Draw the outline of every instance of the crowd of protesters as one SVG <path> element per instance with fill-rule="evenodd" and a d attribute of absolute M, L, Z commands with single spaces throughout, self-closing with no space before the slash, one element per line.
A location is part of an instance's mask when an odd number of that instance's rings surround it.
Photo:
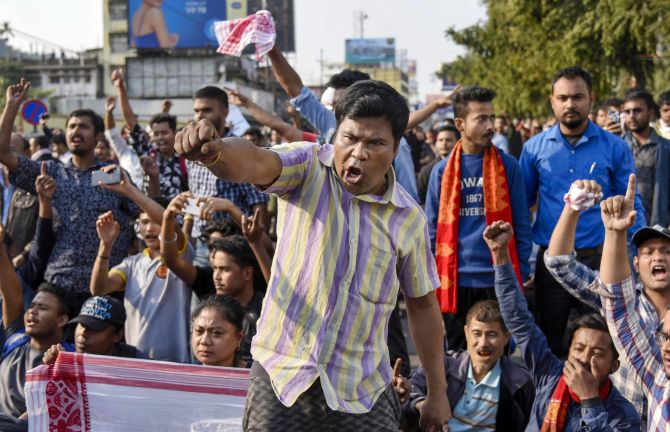
<path fill-rule="evenodd" d="M 656 100 L 643 89 L 631 89 L 622 100 L 609 99 L 596 106 L 589 73 L 577 66 L 559 70 L 552 81 L 551 120 L 516 119 L 495 110 L 495 90 L 466 86 L 413 113 L 395 90 L 361 72 L 348 69 L 332 77 L 321 101 L 309 90 L 276 47 L 268 53 L 276 79 L 290 98 L 290 124 L 237 92 L 206 85 L 193 93 L 193 121 L 170 115 L 170 101 L 143 126 L 134 114 L 121 69 L 110 76 L 118 95 L 108 98 L 104 114 L 81 108 L 69 114 L 64 130 L 51 129 L 43 119 L 42 133 L 29 139 L 14 130 L 15 119 L 31 85 L 24 80 L 8 87 L 0 125 L 1 201 L 0 246 L 0 291 L 2 310 L 0 377 L 0 430 L 28 430 L 24 388 L 26 372 L 42 363 L 53 364 L 62 351 L 249 369 L 251 376 L 243 425 L 245 430 L 486 430 L 599 431 L 666 430 L 670 412 L 670 165 L 670 91 Z M 257 125 L 235 138 L 227 121 L 230 102 L 243 108 Z M 433 113 L 451 105 L 454 117 L 426 126 Z M 407 316 L 412 344 L 404 336 L 401 317 Z M 408 345 L 417 351 L 419 363 L 411 365 Z M 119 105 L 124 125 L 117 125 L 113 111 Z"/>

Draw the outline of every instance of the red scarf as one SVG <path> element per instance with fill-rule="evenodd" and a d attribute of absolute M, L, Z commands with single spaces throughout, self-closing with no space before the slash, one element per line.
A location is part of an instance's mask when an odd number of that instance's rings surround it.
<path fill-rule="evenodd" d="M 441 286 L 436 292 L 442 313 L 456 313 L 458 304 L 457 293 L 458 261 L 458 225 L 461 200 L 461 160 L 462 144 L 460 140 L 452 151 L 441 180 L 441 194 L 438 218 L 435 253 L 438 273 L 441 281 Z M 486 224 L 489 225 L 495 221 L 502 221 L 512 223 L 512 210 L 510 202 L 509 191 L 505 169 L 499 152 L 495 146 L 491 145 L 484 150 L 483 165 L 483 181 L 484 201 Z M 518 280 L 521 285 L 521 275 L 514 235 L 507 246 Z"/>
<path fill-rule="evenodd" d="M 541 428 L 541 432 L 562 432 L 565 428 L 569 404 L 571 399 L 578 404 L 582 403 L 580 399 L 567 385 L 563 376 L 561 376 L 550 400 L 544 420 Z M 606 382 L 599 387 L 599 398 L 604 401 L 610 393 L 612 385 L 609 377 Z"/>

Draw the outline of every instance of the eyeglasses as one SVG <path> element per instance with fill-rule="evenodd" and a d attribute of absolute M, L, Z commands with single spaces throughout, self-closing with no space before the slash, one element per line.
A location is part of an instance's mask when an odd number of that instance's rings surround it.
<path fill-rule="evenodd" d="M 658 346 L 662 347 L 669 339 L 670 341 L 670 335 L 665 333 L 661 331 L 658 331 L 654 333 L 654 337 L 656 342 Z"/>

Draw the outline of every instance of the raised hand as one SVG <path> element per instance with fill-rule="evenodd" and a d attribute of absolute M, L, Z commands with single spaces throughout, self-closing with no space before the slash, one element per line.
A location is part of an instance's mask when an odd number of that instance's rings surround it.
<path fill-rule="evenodd" d="M 201 197 L 197 199 L 197 204 L 202 204 L 201 208 L 200 217 L 203 220 L 208 221 L 212 219 L 215 213 L 220 212 L 229 212 L 234 204 L 230 200 L 222 198 L 208 197 Z"/>
<path fill-rule="evenodd" d="M 169 99 L 165 99 L 162 104 L 162 107 L 161 112 L 165 113 L 169 113 L 173 104 Z"/>
<path fill-rule="evenodd" d="M 53 345 L 44 353 L 43 358 L 43 364 L 48 365 L 54 365 L 60 352 L 64 352 L 66 350 L 59 344 Z"/>
<path fill-rule="evenodd" d="M 617 195 L 601 202 L 601 215 L 604 225 L 607 230 L 618 231 L 625 231 L 632 227 L 635 222 L 636 216 L 636 212 L 634 209 L 634 203 L 636 191 L 636 179 L 635 174 L 630 174 L 627 189 L 625 196 Z"/>
<path fill-rule="evenodd" d="M 31 85 L 32 84 L 23 78 L 21 78 L 20 83 L 12 85 L 7 88 L 6 95 L 6 105 L 17 109 L 23 101 L 26 96 Z"/>
<path fill-rule="evenodd" d="M 411 384 L 408 379 L 401 375 L 402 362 L 402 358 L 397 358 L 394 366 L 393 373 L 393 382 L 394 388 L 399 398 L 401 404 L 406 403 L 409 397 L 411 389 Z"/>
<path fill-rule="evenodd" d="M 247 105 L 249 101 L 247 97 L 231 89 L 228 93 L 229 102 L 237 106 L 245 106 Z"/>
<path fill-rule="evenodd" d="M 120 170 L 120 175 L 121 179 L 119 183 L 115 184 L 103 184 L 101 181 L 98 185 L 102 188 L 126 196 L 130 194 L 134 184 L 130 181 L 126 172 L 117 165 L 111 164 L 113 165 L 108 165 L 101 168 L 101 171 L 110 172 L 116 170 Z"/>
<path fill-rule="evenodd" d="M 451 105 L 453 97 L 460 88 L 460 85 L 457 85 L 451 92 L 437 100 L 435 103 L 437 104 L 438 108 L 445 108 Z"/>
<path fill-rule="evenodd" d="M 56 183 L 54 179 L 47 174 L 46 162 L 42 161 L 41 164 L 41 171 L 40 175 L 36 178 L 35 187 L 37 193 L 40 199 L 45 200 L 52 200 L 56 190 Z"/>
<path fill-rule="evenodd" d="M 194 197 L 190 191 L 188 192 L 184 192 L 174 197 L 167 207 L 164 212 L 164 217 L 174 217 L 178 214 L 182 213 L 187 204 L 188 199 Z"/>
<path fill-rule="evenodd" d="M 114 111 L 116 104 L 116 97 L 111 96 L 107 98 L 106 101 L 105 109 L 107 113 L 110 113 Z"/>
<path fill-rule="evenodd" d="M 124 76 L 122 68 L 119 67 L 115 69 L 114 70 L 111 75 L 111 79 L 115 87 L 119 88 L 123 86 L 124 84 Z"/>
<path fill-rule="evenodd" d="M 260 209 L 256 208 L 255 212 L 253 217 L 247 217 L 243 214 L 241 218 L 241 229 L 243 234 L 247 241 L 251 244 L 255 244 L 259 243 L 263 236 L 265 231 L 265 229 L 260 219 Z M 397 359 L 401 361 L 401 359 Z"/>
<path fill-rule="evenodd" d="M 176 134 L 175 141 L 175 150 L 178 154 L 183 155 L 190 160 L 201 161 L 205 162 L 216 158 L 221 150 L 221 143 L 217 141 L 218 135 L 216 129 L 210 121 L 206 119 L 202 119 L 197 122 L 193 121 L 186 125 L 181 131 Z"/>
<path fill-rule="evenodd" d="M 501 221 L 495 221 L 485 229 L 483 233 L 484 240 L 491 251 L 495 253 L 502 250 L 506 250 L 509 242 L 513 235 L 512 225 L 510 223 Z"/>
<path fill-rule="evenodd" d="M 120 233 L 120 228 L 119 224 L 115 220 L 113 215 L 111 211 L 109 211 L 99 216 L 96 222 L 96 230 L 99 238 L 103 244 L 110 246 L 114 244 Z"/>
<path fill-rule="evenodd" d="M 140 158 L 141 165 L 144 171 L 148 176 L 153 178 L 158 177 L 160 173 L 159 168 L 154 158 L 150 156 L 146 155 Z"/>

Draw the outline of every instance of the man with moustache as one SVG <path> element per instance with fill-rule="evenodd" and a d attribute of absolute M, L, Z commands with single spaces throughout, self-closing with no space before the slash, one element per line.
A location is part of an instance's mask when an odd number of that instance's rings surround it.
<path fill-rule="evenodd" d="M 58 192 L 53 198 L 53 207 L 61 217 L 60 226 L 56 229 L 53 249 L 43 278 L 49 283 L 64 287 L 76 311 L 90 295 L 88 288 L 91 271 L 96 254 L 97 237 L 95 227 L 95 222 L 101 209 L 112 211 L 116 219 L 123 228 L 117 242 L 109 257 L 112 265 L 118 264 L 127 254 L 133 234 L 129 223 L 138 215 L 138 207 L 129 199 L 92 184 L 92 173 L 105 166 L 96 159 L 94 152 L 97 141 L 103 137 L 104 124 L 101 117 L 91 110 L 81 109 L 71 113 L 66 122 L 66 138 L 68 147 L 74 156 L 65 164 L 54 161 L 45 162 L 46 174 L 55 180 Z M 35 194 L 35 180 L 42 170 L 39 163 L 11 152 L 9 144 L 12 125 L 30 86 L 23 78 L 20 83 L 7 88 L 6 105 L 0 121 L 0 162 L 7 167 L 15 185 Z"/>
<path fill-rule="evenodd" d="M 552 352 L 560 356 L 563 352 L 562 343 L 570 309 L 575 306 L 583 307 L 559 285 L 547 270 L 542 258 L 548 246 L 550 237 L 565 204 L 563 197 L 575 180 L 593 180 L 600 185 L 605 198 L 625 192 L 629 175 L 635 168 L 631 151 L 622 139 L 600 128 L 587 118 L 595 97 L 591 91 L 592 77 L 582 68 L 575 66 L 559 70 L 554 77 L 550 102 L 558 123 L 550 129 L 535 136 L 525 143 L 520 160 L 524 178 L 529 207 L 537 206 L 537 214 L 533 227 L 533 241 L 540 246 L 535 274 L 535 311 L 540 327 L 548 339 Z M 577 260 L 595 269 L 599 263 L 604 231 L 596 208 L 582 212 L 577 230 L 575 244 Z M 635 229 L 646 225 L 641 200 L 637 197 L 638 220 Z"/>
<path fill-rule="evenodd" d="M 662 328 L 652 332 L 645 322 L 642 299 L 638 292 L 627 258 L 627 233 L 634 225 L 636 214 L 634 209 L 635 179 L 631 176 L 630 185 L 625 196 L 615 196 L 601 203 L 602 221 L 605 227 L 605 236 L 599 280 L 588 288 L 600 296 L 611 336 L 624 362 L 628 363 L 641 384 L 641 389 L 647 399 L 647 431 L 665 431 L 670 421 L 670 308 L 659 309 Z M 656 250 L 653 255 L 656 260 L 669 254 L 667 246 L 662 251 Z M 663 278 L 667 280 L 667 267 L 662 272 Z M 665 231 L 664 238 L 669 234 Z M 644 236 L 652 233 L 648 231 Z"/>
<path fill-rule="evenodd" d="M 446 327 L 449 349 L 459 350 L 465 347 L 464 327 L 466 313 L 474 303 L 480 300 L 495 299 L 493 267 L 490 254 L 482 237 L 485 226 L 496 218 L 503 218 L 514 225 L 516 237 L 511 247 L 515 266 L 520 280 L 525 281 L 529 274 L 528 259 L 531 251 L 530 232 L 530 222 L 522 176 L 517 160 L 492 145 L 495 117 L 492 102 L 496 95 L 493 90 L 474 86 L 461 89 L 452 97 L 455 117 L 455 125 L 462 137 L 449 155 L 436 164 L 431 173 L 425 207 L 431 244 L 434 250 L 442 284 L 438 293 Z"/>
<path fill-rule="evenodd" d="M 640 278 L 635 288 L 635 293 L 638 298 L 639 314 L 647 334 L 652 334 L 660 328 L 667 306 L 670 302 L 670 232 L 664 227 L 657 225 L 642 228 L 633 235 L 632 241 L 638 251 L 632 261 Z M 593 284 L 597 284 L 598 272 L 577 261 L 574 249 L 574 244 L 580 209 L 576 210 L 567 202 L 552 235 L 548 249 L 544 256 L 544 263 L 551 274 L 572 296 L 604 314 L 600 297 L 589 288 Z M 646 420 L 646 396 L 631 364 L 623 360 L 620 368 L 612 377 L 612 382 L 628 400 L 632 402 L 643 420 Z M 600 188 L 594 181 L 578 180 L 573 186 L 598 195 Z"/>
<path fill-rule="evenodd" d="M 660 225 L 666 227 L 670 224 L 670 162 L 670 141 L 658 135 L 657 131 L 650 126 L 650 119 L 655 109 L 655 105 L 652 95 L 642 90 L 632 90 L 625 96 L 623 112 L 626 116 L 627 133 L 622 137 L 629 144 L 634 156 L 637 184 L 638 191 L 641 197 L 648 225 Z"/>

